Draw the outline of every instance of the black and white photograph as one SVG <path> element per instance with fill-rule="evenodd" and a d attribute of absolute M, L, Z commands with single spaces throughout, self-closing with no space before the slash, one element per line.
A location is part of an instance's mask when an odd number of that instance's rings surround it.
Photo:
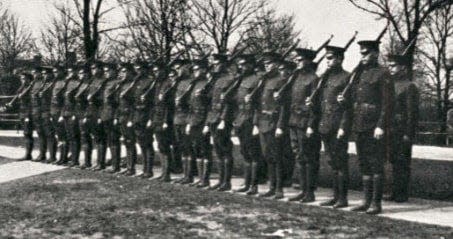
<path fill-rule="evenodd" d="M 0 238 L 115 239 L 142 238 L 328 238 L 355 239 L 368 238 L 453 239 L 453 0 L 0 0 Z"/>

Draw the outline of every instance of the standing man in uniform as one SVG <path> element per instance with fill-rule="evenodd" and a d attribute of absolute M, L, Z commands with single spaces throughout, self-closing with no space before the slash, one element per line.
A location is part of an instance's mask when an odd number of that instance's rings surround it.
<path fill-rule="evenodd" d="M 290 201 L 294 201 L 311 202 L 315 200 L 314 191 L 316 188 L 319 166 L 319 153 L 321 144 L 317 128 L 317 115 L 310 107 L 305 105 L 305 101 L 310 95 L 318 83 L 318 79 L 316 71 L 313 67 L 313 61 L 316 56 L 316 52 L 309 49 L 295 48 L 297 66 L 296 70 L 293 74 L 294 79 L 290 88 L 288 87 L 289 92 L 282 92 L 282 94 L 289 94 L 290 100 L 289 106 L 290 110 L 289 120 L 288 124 L 290 133 L 292 151 L 299 165 L 299 181 L 302 191 L 294 197 L 289 198 Z"/>
<path fill-rule="evenodd" d="M 77 101 L 75 96 L 79 88 L 83 82 L 82 81 L 83 76 L 85 69 L 83 65 L 79 65 L 75 66 L 68 66 L 68 74 L 65 80 L 68 82 L 65 89 L 64 96 L 64 106 L 62 116 L 63 116 L 64 124 L 66 130 L 67 140 L 66 144 L 68 144 L 71 155 L 70 162 L 71 160 L 70 167 L 79 166 L 79 159 L 81 144 L 81 134 L 79 124 L 79 117 L 76 111 Z M 64 161 L 58 161 L 57 164 L 64 164 Z M 63 143 L 60 147 L 66 147 Z"/>
<path fill-rule="evenodd" d="M 119 104 L 117 94 L 120 87 L 122 83 L 118 76 L 115 64 L 111 63 L 104 66 L 104 72 L 106 80 L 105 89 L 103 92 L 103 106 L 100 118 L 102 126 L 106 135 L 106 141 L 111 153 L 112 169 L 107 172 L 112 173 L 119 173 L 121 164 L 121 146 L 120 139 L 121 135 L 118 120 L 116 116 L 116 112 L 118 108 Z"/>
<path fill-rule="evenodd" d="M 32 110 L 32 121 L 33 127 L 36 131 L 38 135 L 39 141 L 39 155 L 36 161 L 42 161 L 46 160 L 47 143 L 47 139 L 46 139 L 44 126 L 42 120 L 41 103 L 41 99 L 39 93 L 42 89 L 44 87 L 45 81 L 41 72 L 42 68 L 40 67 L 35 67 L 32 71 L 33 79 L 34 83 L 31 89 L 30 94 Z"/>
<path fill-rule="evenodd" d="M 231 181 L 233 166 L 233 160 L 232 153 L 233 145 L 230 138 L 230 134 L 232 127 L 233 111 L 228 112 L 222 117 L 224 105 L 222 101 L 222 95 L 226 89 L 230 86 L 235 79 L 228 73 L 226 68 L 227 56 L 223 54 L 213 54 L 212 70 L 211 74 L 214 79 L 211 95 L 212 99 L 211 105 L 203 131 L 205 134 L 210 133 L 213 138 L 213 145 L 218 160 L 219 182 L 210 188 L 210 190 L 227 191 L 231 189 Z"/>
<path fill-rule="evenodd" d="M 50 116 L 50 108 L 51 104 L 52 90 L 54 83 L 55 78 L 51 67 L 45 67 L 42 72 L 43 77 L 45 82 L 42 88 L 38 94 L 40 99 L 41 109 L 41 118 L 40 122 L 41 124 L 40 129 L 44 130 L 45 140 L 45 144 L 49 153 L 49 159 L 45 162 L 51 163 L 56 161 L 56 150 L 57 144 L 55 136 L 55 130 L 52 124 Z"/>
<path fill-rule="evenodd" d="M 60 157 L 57 163 L 67 163 L 67 159 L 68 151 L 69 147 L 67 143 L 67 138 L 63 115 L 64 99 L 64 95 L 66 88 L 68 82 L 63 67 L 59 66 L 55 66 L 53 69 L 53 73 L 55 76 L 55 83 L 52 90 L 51 94 L 50 117 L 50 121 L 54 130 L 56 137 L 57 144 L 60 152 Z M 68 68 L 68 70 L 72 71 L 72 68 Z M 72 72 L 69 74 L 73 74 Z M 57 151 L 57 149 L 54 150 Z"/>
<path fill-rule="evenodd" d="M 257 105 L 257 97 L 251 98 L 246 101 L 245 97 L 253 91 L 258 85 L 260 78 L 255 71 L 255 64 L 256 66 L 255 56 L 250 54 L 243 54 L 238 57 L 238 67 L 240 75 L 235 84 L 226 90 L 228 91 L 224 93 L 224 99 L 225 105 L 222 116 L 225 120 L 228 113 L 234 112 L 232 125 L 236 135 L 238 136 L 240 143 L 240 151 L 245 161 L 244 176 L 244 186 L 234 191 L 237 192 L 246 192 L 247 195 L 256 195 L 258 192 L 258 179 L 259 161 L 261 157 L 261 151 L 258 137 L 253 135 L 252 134 L 254 116 Z"/>
<path fill-rule="evenodd" d="M 329 164 L 332 168 L 333 176 L 332 186 L 333 190 L 333 198 L 320 204 L 323 206 L 332 206 L 335 208 L 342 208 L 348 206 L 347 195 L 349 178 L 348 155 L 347 151 L 348 147 L 348 137 L 350 130 L 350 124 L 351 120 L 350 107 L 343 107 L 337 100 L 337 96 L 341 93 L 348 83 L 349 77 L 349 73 L 345 71 L 342 67 L 345 49 L 340 47 L 330 46 L 326 46 L 326 54 L 327 68 L 326 72 L 322 75 L 319 87 L 319 91 L 314 99 L 314 107 L 319 114 L 319 130 L 323 143 L 325 147 L 325 151 L 329 157 Z"/>
<path fill-rule="evenodd" d="M 199 59 L 194 62 L 193 71 L 194 84 L 193 89 L 190 94 L 190 100 L 189 104 L 190 110 L 188 122 L 186 126 L 186 134 L 190 136 L 194 157 L 196 158 L 199 180 L 195 185 L 200 188 L 207 187 L 211 184 L 209 180 L 211 171 L 212 161 L 210 138 L 210 133 L 203 133 L 203 129 L 207 115 L 208 110 L 210 106 L 210 98 L 209 93 L 210 84 L 206 76 L 208 65 L 207 59 Z"/>
<path fill-rule="evenodd" d="M 410 66 L 408 57 L 404 55 L 389 55 L 387 63 L 391 78 L 395 85 L 395 91 L 394 118 L 391 128 L 392 133 L 393 145 L 392 154 L 390 160 L 392 167 L 393 182 L 392 183 L 392 191 L 389 200 L 397 202 L 407 202 L 409 197 L 410 167 L 412 146 L 417 128 L 418 114 L 418 108 L 419 96 L 418 89 L 415 83 L 409 80 L 408 71 Z"/>
<path fill-rule="evenodd" d="M 356 145 L 362 176 L 362 180 L 365 198 L 361 205 L 352 209 L 354 211 L 365 211 L 369 214 L 379 214 L 382 210 L 381 202 L 383 193 L 384 169 L 385 156 L 384 154 L 386 142 L 384 136 L 389 133 L 384 131 L 391 118 L 389 107 L 393 100 L 394 89 L 388 73 L 378 62 L 379 52 L 379 41 L 359 41 L 360 51 L 362 56 L 360 65 L 355 72 L 356 77 L 349 96 L 346 96 L 353 108 L 352 111 L 353 118 L 352 125 L 352 130 L 357 134 Z M 341 95 L 337 98 L 339 102 L 345 102 L 345 96 Z"/>
<path fill-rule="evenodd" d="M 91 72 L 91 82 L 89 87 L 87 90 L 87 94 L 88 108 L 86 116 L 86 124 L 88 128 L 91 139 L 96 145 L 97 153 L 97 166 L 92 170 L 98 171 L 106 169 L 106 152 L 107 148 L 106 141 L 106 133 L 102 125 L 102 121 L 100 118 L 100 113 L 102 109 L 102 105 L 103 101 L 102 97 L 105 86 L 106 80 L 104 76 L 103 67 L 103 62 L 96 62 L 92 65 Z"/>

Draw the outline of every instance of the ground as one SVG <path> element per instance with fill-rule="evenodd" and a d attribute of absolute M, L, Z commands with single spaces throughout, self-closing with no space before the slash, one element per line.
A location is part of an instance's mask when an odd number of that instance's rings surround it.
<path fill-rule="evenodd" d="M 7 238 L 194 238 L 276 238 L 280 236 L 296 238 L 453 238 L 453 229 L 449 228 L 408 222 L 344 211 L 338 211 L 317 207 L 251 197 L 229 193 L 213 192 L 194 188 L 127 177 L 118 177 L 103 173 L 70 169 L 65 169 L 49 173 L 0 184 L 0 238 Z"/>

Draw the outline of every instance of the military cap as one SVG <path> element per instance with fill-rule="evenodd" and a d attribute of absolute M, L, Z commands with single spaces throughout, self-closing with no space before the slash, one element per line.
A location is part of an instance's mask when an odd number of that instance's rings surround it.
<path fill-rule="evenodd" d="M 297 48 L 293 51 L 297 53 L 296 58 L 297 59 L 305 58 L 311 60 L 312 60 L 316 58 L 317 52 L 313 50 L 304 48 Z"/>
<path fill-rule="evenodd" d="M 153 61 L 153 65 L 152 63 L 153 67 L 152 70 L 155 71 L 159 70 L 166 66 L 166 63 L 162 60 L 158 60 L 154 62 Z"/>
<path fill-rule="evenodd" d="M 48 74 L 53 72 L 53 67 L 51 66 L 42 66 L 41 68 L 41 72 L 44 72 Z"/>
<path fill-rule="evenodd" d="M 173 61 L 172 66 L 172 67 L 178 65 L 182 66 L 190 63 L 190 60 L 186 59 L 177 59 Z"/>
<path fill-rule="evenodd" d="M 359 41 L 358 43 L 361 49 L 361 51 L 370 50 L 379 51 L 379 49 L 380 41 L 372 40 L 362 40 L 364 41 Z"/>
<path fill-rule="evenodd" d="M 206 69 L 208 66 L 208 62 L 206 58 L 199 58 L 201 59 L 197 59 L 193 61 L 193 69 L 196 70 L 202 68 Z"/>
<path fill-rule="evenodd" d="M 388 54 L 387 57 L 388 61 L 391 61 L 397 63 L 399 65 L 408 65 L 409 63 L 409 57 L 405 55 L 395 54 Z"/>
<path fill-rule="evenodd" d="M 242 54 L 237 57 L 237 62 L 238 64 L 242 64 L 249 63 L 254 64 L 256 60 L 255 57 L 255 55 L 251 54 Z"/>
<path fill-rule="evenodd" d="M 344 56 L 345 50 L 346 52 L 345 48 L 336 46 L 329 45 L 325 47 L 326 50 L 326 54 L 331 54 L 337 56 Z"/>
<path fill-rule="evenodd" d="M 215 53 L 217 54 L 212 54 L 212 63 L 216 64 L 217 63 L 222 63 L 227 61 L 228 57 L 226 54 L 220 53 Z"/>
<path fill-rule="evenodd" d="M 295 69 L 297 65 L 293 62 L 289 61 L 284 61 L 280 62 L 280 64 L 278 68 L 280 70 L 288 69 L 289 70 L 293 70 Z"/>
<path fill-rule="evenodd" d="M 121 62 L 120 65 L 120 69 L 125 69 L 129 70 L 133 69 L 133 65 L 129 62 Z"/>
<path fill-rule="evenodd" d="M 263 62 L 278 62 L 281 57 L 281 55 L 275 52 L 271 51 L 267 51 L 263 53 Z"/>
<path fill-rule="evenodd" d="M 170 68 L 168 75 L 169 77 L 173 77 L 177 76 L 177 72 L 175 70 L 171 69 Z"/>
<path fill-rule="evenodd" d="M 134 66 L 147 67 L 149 67 L 149 63 L 147 61 L 140 58 L 136 58 L 133 63 Z"/>
<path fill-rule="evenodd" d="M 106 69 L 110 70 L 111 69 L 116 70 L 117 68 L 117 64 L 114 62 L 106 62 L 103 64 L 103 68 Z"/>
<path fill-rule="evenodd" d="M 91 68 L 103 68 L 104 64 L 103 62 L 99 61 L 95 61 L 91 64 Z"/>

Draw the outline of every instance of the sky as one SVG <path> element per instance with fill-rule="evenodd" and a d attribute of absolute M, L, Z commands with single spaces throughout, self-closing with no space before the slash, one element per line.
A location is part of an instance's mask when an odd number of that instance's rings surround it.
<path fill-rule="evenodd" d="M 331 34 L 335 34 L 331 44 L 343 47 L 352 36 L 354 31 L 358 31 L 357 40 L 366 39 L 375 39 L 385 25 L 385 21 L 378 21 L 372 16 L 367 14 L 351 5 L 347 0 L 271 0 L 272 7 L 281 13 L 292 14 L 296 15 L 296 29 L 303 31 L 301 37 L 304 42 L 307 42 L 309 47 L 318 48 Z M 25 24 L 37 35 L 49 19 L 49 15 L 52 14 L 52 0 L 0 0 L 0 2 L 7 5 L 14 13 L 18 14 Z M 350 70 L 359 62 L 359 50 L 357 44 L 353 44 L 346 54 L 344 65 L 345 69 Z M 111 14 L 112 18 L 115 16 Z"/>

